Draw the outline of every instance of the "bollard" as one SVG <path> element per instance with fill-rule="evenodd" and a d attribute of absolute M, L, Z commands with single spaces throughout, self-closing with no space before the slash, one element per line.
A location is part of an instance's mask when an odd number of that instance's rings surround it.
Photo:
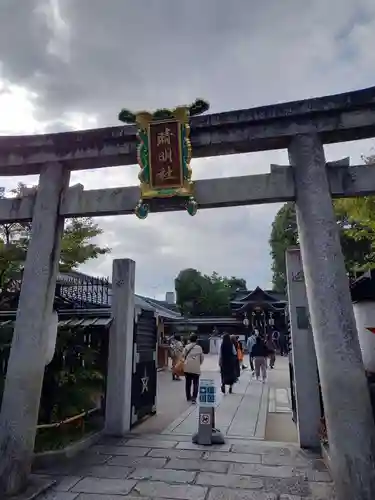
<path fill-rule="evenodd" d="M 211 379 L 201 379 L 199 390 L 199 404 L 198 427 L 198 431 L 192 436 L 192 442 L 196 444 L 203 445 L 224 444 L 225 442 L 223 434 L 215 426 L 216 389 L 215 381 Z"/>

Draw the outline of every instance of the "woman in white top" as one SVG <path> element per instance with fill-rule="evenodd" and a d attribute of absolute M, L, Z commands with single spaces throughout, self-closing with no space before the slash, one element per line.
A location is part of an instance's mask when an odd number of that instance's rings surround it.
<path fill-rule="evenodd" d="M 187 401 L 192 401 L 193 404 L 195 404 L 197 399 L 199 386 L 199 379 L 201 372 L 201 366 L 204 359 L 204 355 L 201 346 L 197 344 L 197 334 L 191 334 L 189 344 L 185 347 L 184 352 L 184 363 L 185 385 L 186 397 Z M 191 395 L 191 388 L 193 385 L 193 392 Z"/>

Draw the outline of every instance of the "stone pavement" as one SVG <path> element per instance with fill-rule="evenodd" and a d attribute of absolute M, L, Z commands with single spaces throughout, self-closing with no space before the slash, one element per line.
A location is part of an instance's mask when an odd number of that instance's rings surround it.
<path fill-rule="evenodd" d="M 269 397 L 269 407 L 268 411 L 271 413 L 291 413 L 291 394 L 289 372 L 289 362 L 288 357 L 277 356 L 274 370 L 269 370 L 268 373 Z"/>
<path fill-rule="evenodd" d="M 290 389 L 280 388 L 276 388 L 272 387 L 269 391 L 269 402 L 268 411 L 271 413 L 290 413 L 291 403 L 291 393 Z"/>
<path fill-rule="evenodd" d="M 301 451 L 294 445 L 284 445 L 244 439 L 228 439 L 226 444 L 221 446 L 207 447 L 193 445 L 190 440 L 172 440 L 172 436 L 147 435 L 135 440 L 133 435 L 127 439 L 106 439 L 69 463 L 48 471 L 40 471 L 41 474 L 53 474 L 58 482 L 53 491 L 48 492 L 40 499 L 47 500 L 108 500 L 133 499 L 220 500 L 334 500 L 333 490 L 329 475 L 321 459 L 313 454 Z"/>
<path fill-rule="evenodd" d="M 265 438 L 266 440 L 297 443 L 298 441 L 297 429 L 292 419 L 292 409 L 288 358 L 284 357 L 278 356 L 275 365 L 275 369 L 268 372 L 269 399 Z"/>
<path fill-rule="evenodd" d="M 178 419 L 173 411 L 169 423 L 166 412 L 158 424 L 167 423 L 166 427 L 159 432 L 150 432 L 149 427 L 142 431 L 137 428 L 123 439 L 103 438 L 99 443 L 76 458 L 52 469 L 38 471 L 38 475 L 53 477 L 57 480 L 56 486 L 40 498 L 40 500 L 146 500 L 150 499 L 197 500 L 331 500 L 335 498 L 330 477 L 321 458 L 313 453 L 300 450 L 296 444 L 264 441 L 267 410 L 280 411 L 283 417 L 287 416 L 288 393 L 276 389 L 286 389 L 281 376 L 276 374 L 269 377 L 270 383 L 265 384 L 252 380 L 249 371 L 244 371 L 235 389 L 235 394 L 220 397 L 217 412 L 217 426 L 226 435 L 226 444 L 219 446 L 206 447 L 194 445 L 190 437 L 197 427 L 196 406 L 178 406 L 183 398 L 183 382 L 170 383 L 172 403 L 183 409 Z M 213 378 L 218 381 L 217 357 L 209 356 L 205 360 L 203 376 Z M 278 369 L 283 370 L 282 360 Z M 272 377 L 278 380 L 272 383 Z"/>
<path fill-rule="evenodd" d="M 264 439 L 265 434 L 269 389 L 268 385 L 252 379 L 250 370 L 246 370 L 242 372 L 239 382 L 234 386 L 233 393 L 224 395 L 218 392 L 218 403 L 215 414 L 216 416 L 216 426 L 226 437 L 242 437 L 248 439 Z M 171 423 L 161 434 L 175 435 L 177 440 L 179 436 L 190 436 L 197 430 L 198 414 L 198 410 L 196 406 L 189 406 L 186 411 Z M 210 378 L 216 380 L 216 386 L 220 388 L 220 375 L 218 367 L 218 360 L 217 356 L 206 356 L 202 373 L 202 378 Z"/>

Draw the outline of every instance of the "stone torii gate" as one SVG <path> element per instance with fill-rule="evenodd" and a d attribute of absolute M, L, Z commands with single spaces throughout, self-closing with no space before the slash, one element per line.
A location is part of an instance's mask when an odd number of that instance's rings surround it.
<path fill-rule="evenodd" d="M 199 209 L 291 201 L 296 201 L 299 237 L 315 346 L 324 402 L 332 462 L 332 469 L 339 500 L 372 500 L 375 496 L 375 428 L 361 355 L 345 269 L 331 197 L 363 196 L 375 194 L 375 170 L 370 166 L 326 166 L 323 144 L 375 137 L 375 87 L 369 89 L 327 97 L 191 118 L 191 140 L 195 158 L 288 148 L 290 166 L 272 168 L 268 174 L 202 180 L 194 182 L 194 193 Z M 82 186 L 68 188 L 71 171 L 137 163 L 136 150 L 137 142 L 135 126 L 122 126 L 95 130 L 43 135 L 0 138 L 0 175 L 17 175 L 40 174 L 37 193 L 18 199 L 0 199 L 0 222 L 32 221 L 32 235 L 27 255 L 13 341 L 9 361 L 0 419 L 0 491 L 4 494 L 18 492 L 26 483 L 32 459 L 47 342 L 45 324 L 52 308 L 64 218 L 76 216 L 100 216 L 133 213 L 140 196 L 139 186 L 85 191 Z"/>

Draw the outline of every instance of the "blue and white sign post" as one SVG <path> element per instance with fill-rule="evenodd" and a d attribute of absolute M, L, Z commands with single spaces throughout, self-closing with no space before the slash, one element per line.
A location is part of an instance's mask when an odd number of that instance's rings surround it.
<path fill-rule="evenodd" d="M 224 438 L 221 432 L 215 428 L 215 408 L 217 404 L 217 388 L 213 379 L 200 379 L 199 396 L 199 409 L 198 432 L 194 434 L 192 439 L 194 443 L 202 445 L 223 444 L 224 442 Z"/>
<path fill-rule="evenodd" d="M 216 407 L 216 388 L 215 383 L 213 379 L 203 379 L 200 381 L 199 392 L 199 405 L 206 407 Z"/>

